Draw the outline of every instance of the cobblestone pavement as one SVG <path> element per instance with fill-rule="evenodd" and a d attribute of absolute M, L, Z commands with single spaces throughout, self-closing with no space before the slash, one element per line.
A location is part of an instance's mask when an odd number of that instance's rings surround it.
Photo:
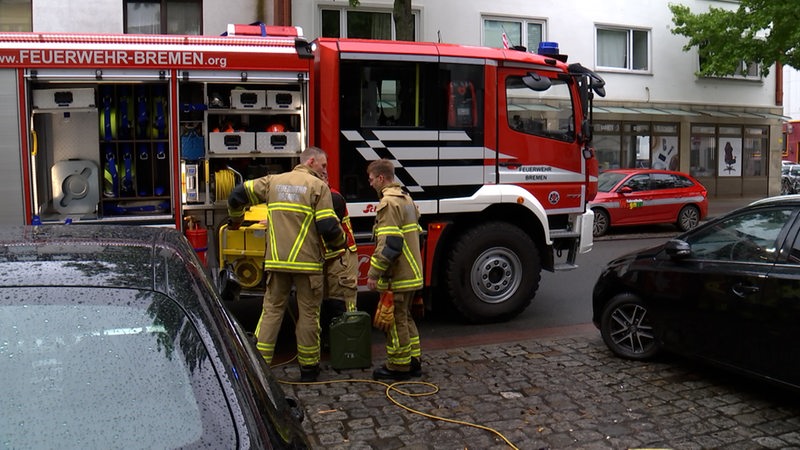
<path fill-rule="evenodd" d="M 765 449 L 800 448 L 800 395 L 673 356 L 646 363 L 622 360 L 613 356 L 604 345 L 598 331 L 587 331 L 510 343 L 437 350 L 424 353 L 423 377 L 419 380 L 435 384 L 440 390 L 432 395 L 408 397 L 393 392 L 391 396 L 408 407 L 432 415 L 489 427 L 506 438 L 509 444 L 490 430 L 432 419 L 402 409 L 387 398 L 385 387 L 370 381 L 371 369 L 334 371 L 323 361 L 320 383 L 311 385 L 283 384 L 285 391 L 305 408 L 304 426 L 315 448 L 334 449 L 497 449 L 516 447 L 522 449 L 612 449 L 641 448 L 704 449 L 708 448 Z M 284 380 L 296 380 L 300 376 L 295 362 L 274 368 L 275 375 Z M 412 392 L 431 392 L 427 385 L 406 385 L 399 388 Z M 383 363 L 382 353 L 373 346 L 373 364 Z M 324 382 L 330 380 L 349 380 L 345 382 Z"/>

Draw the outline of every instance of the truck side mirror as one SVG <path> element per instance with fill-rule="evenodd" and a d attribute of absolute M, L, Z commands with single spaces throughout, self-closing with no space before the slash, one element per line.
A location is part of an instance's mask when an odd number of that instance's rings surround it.
<path fill-rule="evenodd" d="M 534 91 L 540 92 L 545 91 L 551 87 L 551 82 L 550 78 L 541 76 L 540 74 L 534 72 L 530 72 L 525 76 L 521 78 L 525 86 Z"/>

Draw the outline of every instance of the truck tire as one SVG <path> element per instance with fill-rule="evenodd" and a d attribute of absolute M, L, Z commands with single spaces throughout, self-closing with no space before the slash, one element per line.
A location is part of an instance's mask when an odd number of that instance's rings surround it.
<path fill-rule="evenodd" d="M 451 302 L 458 312 L 467 320 L 474 323 L 500 322 L 508 320 L 520 314 L 531 302 L 538 288 L 541 275 L 541 266 L 538 250 L 531 237 L 514 225 L 501 222 L 488 222 L 468 230 L 458 238 L 448 259 L 445 271 L 446 285 Z"/>

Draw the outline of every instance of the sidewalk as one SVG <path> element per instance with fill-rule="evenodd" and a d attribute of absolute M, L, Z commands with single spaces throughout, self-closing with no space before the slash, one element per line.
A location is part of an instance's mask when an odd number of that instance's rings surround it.
<path fill-rule="evenodd" d="M 386 386 L 371 381 L 371 368 L 334 372 L 325 361 L 318 384 L 283 384 L 284 391 L 305 407 L 304 426 L 315 449 L 502 449 L 510 448 L 531 449 L 616 449 L 649 447 L 680 449 L 721 448 L 800 448 L 800 397 L 675 357 L 648 363 L 628 361 L 611 356 L 594 327 L 588 326 L 569 335 L 540 338 L 505 344 L 475 346 L 425 352 L 422 381 L 431 385 L 407 384 L 396 387 L 413 393 L 438 392 L 411 398 L 392 391 L 389 396 L 406 407 L 452 420 L 448 422 L 415 414 L 394 404 L 386 393 Z M 272 370 L 279 379 L 296 380 L 300 375 L 295 362 Z M 373 359 L 383 356 L 373 351 Z"/>
<path fill-rule="evenodd" d="M 766 197 L 764 196 L 748 196 L 744 197 L 708 197 L 708 219 L 713 218 L 738 208 L 743 207 L 755 201 Z"/>
<path fill-rule="evenodd" d="M 512 342 L 474 345 L 467 341 L 458 348 L 448 348 L 429 341 L 423 356 L 423 377 L 412 381 L 426 382 L 395 386 L 418 396 L 407 396 L 371 379 L 371 371 L 385 360 L 381 343 L 372 345 L 373 368 L 336 371 L 324 359 L 318 384 L 281 384 L 288 396 L 297 399 L 306 412 L 303 424 L 315 449 L 328 449 L 588 449 L 662 448 L 681 449 L 725 448 L 742 449 L 773 448 L 800 448 L 800 396 L 670 355 L 654 362 L 636 362 L 615 358 L 605 346 L 598 331 L 590 324 L 545 330 L 536 337 Z M 751 197 L 709 198 L 709 219 L 758 200 Z M 298 380 L 299 372 L 296 361 L 272 370 L 280 380 Z"/>

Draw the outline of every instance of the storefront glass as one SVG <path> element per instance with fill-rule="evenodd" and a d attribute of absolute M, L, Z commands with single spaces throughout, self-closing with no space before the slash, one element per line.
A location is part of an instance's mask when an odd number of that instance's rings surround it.
<path fill-rule="evenodd" d="M 768 152 L 767 141 L 767 135 L 768 131 L 767 127 L 746 127 L 744 131 L 743 150 L 743 176 L 762 176 L 767 175 L 767 156 Z"/>
<path fill-rule="evenodd" d="M 716 175 L 716 130 L 715 126 L 697 125 L 691 127 L 690 166 L 690 174 L 697 178 L 708 177 L 712 177 Z"/>
<path fill-rule="evenodd" d="M 679 166 L 678 133 L 679 128 L 678 124 L 645 123 L 605 122 L 596 124 L 594 128 L 595 132 L 593 143 L 596 149 L 601 170 L 605 169 L 628 168 L 649 168 L 678 170 Z"/>

